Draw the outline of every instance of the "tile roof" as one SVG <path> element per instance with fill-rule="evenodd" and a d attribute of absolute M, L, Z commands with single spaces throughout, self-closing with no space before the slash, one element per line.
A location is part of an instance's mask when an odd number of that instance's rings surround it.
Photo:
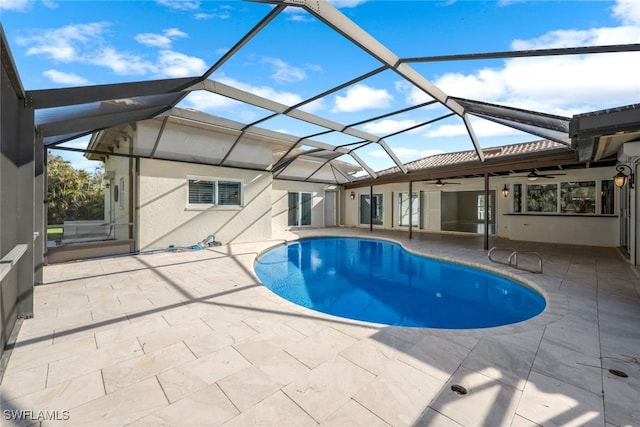
<path fill-rule="evenodd" d="M 567 150 L 568 146 L 553 141 L 545 140 L 541 140 L 532 142 L 520 143 L 482 149 L 486 159 L 498 158 L 521 155 L 531 153 L 544 152 L 556 150 Z M 479 157 L 474 150 L 437 154 L 406 163 L 405 166 L 409 171 L 414 171 L 455 164 L 460 164 L 479 161 Z M 401 172 L 397 166 L 396 166 L 376 172 L 379 176 L 392 174 Z"/>

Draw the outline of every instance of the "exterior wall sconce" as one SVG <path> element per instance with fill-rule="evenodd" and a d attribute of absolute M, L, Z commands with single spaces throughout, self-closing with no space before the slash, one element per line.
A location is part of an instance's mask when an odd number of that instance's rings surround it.
<path fill-rule="evenodd" d="M 355 198 L 355 193 L 352 191 L 349 196 L 351 200 L 354 200 Z"/>
<path fill-rule="evenodd" d="M 629 165 L 622 164 L 615 167 L 618 172 L 613 178 L 615 185 L 619 188 L 623 187 L 628 181 L 630 188 L 634 188 L 634 174 L 632 169 Z M 629 171 L 629 175 L 624 173 L 626 167 Z"/>
<path fill-rule="evenodd" d="M 505 183 L 504 186 L 501 192 L 504 198 L 507 198 L 509 195 L 509 189 Z"/>

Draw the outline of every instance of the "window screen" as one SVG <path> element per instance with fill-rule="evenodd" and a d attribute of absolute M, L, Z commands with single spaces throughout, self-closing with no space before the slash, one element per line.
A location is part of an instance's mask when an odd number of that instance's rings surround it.
<path fill-rule="evenodd" d="M 241 197 L 241 182 L 222 181 L 218 181 L 218 205 L 240 205 Z"/>
<path fill-rule="evenodd" d="M 199 180 L 189 179 L 188 183 L 189 187 L 189 204 L 213 204 L 215 199 L 215 181 Z"/>

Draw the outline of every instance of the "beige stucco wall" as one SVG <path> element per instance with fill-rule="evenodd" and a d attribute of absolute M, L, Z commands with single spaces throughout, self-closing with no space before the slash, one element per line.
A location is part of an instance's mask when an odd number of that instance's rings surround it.
<path fill-rule="evenodd" d="M 139 246 L 141 250 L 164 248 L 170 245 L 181 246 L 190 246 L 196 244 L 212 234 L 221 242 L 228 243 L 265 240 L 271 238 L 272 230 L 271 174 L 264 172 L 158 160 L 140 159 L 139 233 Z M 187 176 L 194 176 L 243 181 L 242 206 L 209 207 L 196 209 L 187 207 Z"/>
<path fill-rule="evenodd" d="M 618 216 L 511 215 L 512 197 L 504 198 L 500 192 L 505 183 L 510 186 L 517 183 L 527 185 L 527 178 L 515 179 L 508 179 L 497 177 L 490 177 L 490 190 L 495 191 L 496 211 L 496 235 L 514 240 L 615 247 L 619 245 L 619 221 Z M 464 180 L 451 179 L 447 181 L 461 183 L 457 185 L 446 185 L 441 188 L 421 182 L 413 182 L 413 191 L 422 193 L 421 218 L 423 231 L 439 232 L 441 228 L 442 209 L 453 209 L 454 207 L 442 206 L 440 192 L 445 191 L 484 191 L 484 177 Z M 379 185 L 373 186 L 373 194 L 383 194 L 383 225 L 374 225 L 374 228 L 406 230 L 406 226 L 402 227 L 398 226 L 398 192 L 409 192 L 409 183 Z M 608 180 L 615 175 L 615 167 L 574 170 L 558 170 L 557 173 L 567 174 L 550 179 L 541 179 L 537 183 L 546 184 L 571 181 Z M 361 194 L 369 194 L 370 187 L 362 187 L 343 191 L 342 197 L 344 210 L 342 216 L 345 226 L 369 227 L 368 224 L 359 224 L 359 200 Z M 616 195 L 616 213 L 620 198 Z M 352 191 L 355 196 L 354 201 L 349 197 Z M 597 205 L 600 204 L 598 193 Z"/>
<path fill-rule="evenodd" d="M 335 188 L 334 186 L 329 186 L 325 184 L 321 184 L 305 182 L 277 180 L 273 180 L 272 189 L 272 227 L 273 231 L 282 231 L 292 229 L 288 225 L 288 192 L 306 192 L 312 194 L 312 202 L 311 225 L 307 227 L 324 227 L 324 197 L 325 191 Z"/>

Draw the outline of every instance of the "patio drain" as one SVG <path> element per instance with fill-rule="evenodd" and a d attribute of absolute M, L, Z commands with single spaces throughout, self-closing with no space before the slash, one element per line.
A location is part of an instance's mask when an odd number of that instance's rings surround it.
<path fill-rule="evenodd" d="M 460 395 L 466 395 L 467 393 L 467 389 L 461 385 L 455 384 L 451 386 L 451 390 L 457 394 Z"/>
<path fill-rule="evenodd" d="M 616 376 L 624 378 L 628 378 L 628 376 L 625 372 L 615 369 L 609 369 L 608 371 L 612 374 Z"/>

